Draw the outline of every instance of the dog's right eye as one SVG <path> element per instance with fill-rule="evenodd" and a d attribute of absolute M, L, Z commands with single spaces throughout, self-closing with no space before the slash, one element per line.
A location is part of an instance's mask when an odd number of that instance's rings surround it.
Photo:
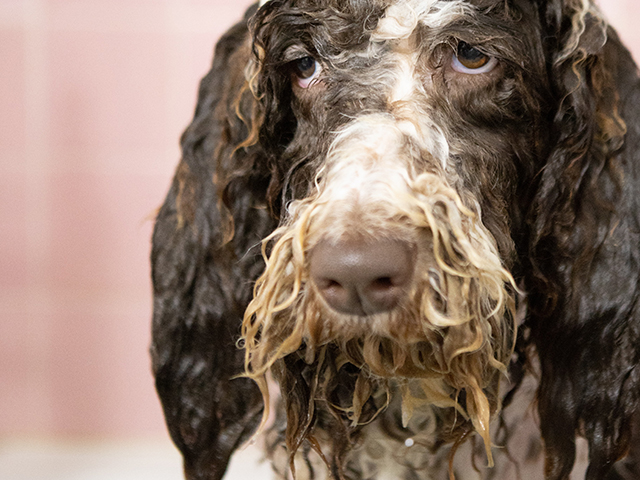
<path fill-rule="evenodd" d="M 308 88 L 313 81 L 317 79 L 322 69 L 320 64 L 312 56 L 306 56 L 292 62 L 293 70 L 297 78 L 298 85 L 303 88 Z"/>
<path fill-rule="evenodd" d="M 495 57 L 491 57 L 483 53 L 476 48 L 460 40 L 457 51 L 452 60 L 452 68 L 458 72 L 468 74 L 477 74 L 486 73 L 492 70 L 498 63 Z"/>

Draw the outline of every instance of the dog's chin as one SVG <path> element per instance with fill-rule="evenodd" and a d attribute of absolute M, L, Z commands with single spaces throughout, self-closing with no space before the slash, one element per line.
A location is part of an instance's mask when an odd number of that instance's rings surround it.
<path fill-rule="evenodd" d="M 337 312 L 327 307 L 323 316 L 324 323 L 332 325 L 327 330 L 328 335 L 324 338 L 320 338 L 320 343 L 326 343 L 332 341 L 331 337 L 336 336 L 347 341 L 356 340 L 371 336 L 376 336 L 400 343 L 409 344 L 428 341 L 420 327 L 420 318 L 407 316 L 402 307 L 400 306 L 390 311 L 366 315 L 350 315 Z"/>

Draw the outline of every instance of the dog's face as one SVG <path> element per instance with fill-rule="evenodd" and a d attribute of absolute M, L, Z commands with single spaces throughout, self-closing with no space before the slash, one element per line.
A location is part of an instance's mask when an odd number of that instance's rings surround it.
<path fill-rule="evenodd" d="M 498 408 L 499 372 L 505 371 L 514 342 L 516 286 L 512 274 L 518 252 L 513 233 L 526 227 L 520 223 L 538 158 L 545 156 L 550 134 L 549 63 L 538 18 L 541 5 L 530 0 L 272 0 L 264 3 L 253 21 L 255 63 L 247 70 L 248 85 L 261 101 L 260 138 L 279 139 L 271 146 L 281 178 L 282 224 L 265 243 L 268 264 L 245 316 L 243 330 L 249 374 L 261 382 L 266 370 L 288 355 L 299 355 L 318 377 L 331 356 L 335 375 L 347 364 L 360 370 L 351 392 L 353 404 L 344 406 L 352 423 L 357 424 L 364 404 L 390 379 L 399 380 L 408 412 L 415 403 L 455 407 L 468 416 L 489 447 L 489 415 Z"/>

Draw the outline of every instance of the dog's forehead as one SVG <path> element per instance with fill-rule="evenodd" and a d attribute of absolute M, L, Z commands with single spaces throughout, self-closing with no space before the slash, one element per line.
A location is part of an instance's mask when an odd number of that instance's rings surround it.
<path fill-rule="evenodd" d="M 344 35 L 347 30 L 344 25 L 332 30 L 336 23 L 328 20 L 334 18 L 340 22 L 348 21 L 353 28 L 348 29 L 353 40 L 368 38 L 375 43 L 409 38 L 419 27 L 426 28 L 426 32 L 442 33 L 450 27 L 464 30 L 470 28 L 474 31 L 488 30 L 501 20 L 500 12 L 508 11 L 507 5 L 514 0 L 290 0 L 274 6 L 277 10 L 282 9 L 286 12 L 295 12 L 295 15 L 302 16 L 308 11 L 308 20 L 313 19 L 312 24 L 323 25 L 317 30 L 326 35 L 338 34 L 344 44 Z M 268 5 L 272 0 L 261 0 L 260 6 Z M 363 28 L 364 32 L 357 32 L 358 25 Z M 483 16 L 492 21 L 482 20 Z"/>
<path fill-rule="evenodd" d="M 407 25 L 407 22 L 420 19 L 430 13 L 442 13 L 443 18 L 455 12 L 462 13 L 464 8 L 471 8 L 475 0 L 372 0 L 368 0 L 372 5 L 376 4 L 380 4 L 385 11 L 384 17 L 388 19 L 387 26 L 395 22 L 401 25 Z M 260 0 L 260 8 L 271 1 L 269 0 Z"/>
<path fill-rule="evenodd" d="M 419 24 L 434 29 L 441 28 L 464 16 L 473 15 L 474 7 L 467 0 L 398 0 L 387 7 L 372 36 L 372 40 L 388 40 L 408 38 L 416 29 Z"/>
<path fill-rule="evenodd" d="M 378 2 L 386 4 L 384 5 L 389 5 L 403 3 L 407 3 L 412 4 L 419 8 L 422 5 L 427 7 L 436 3 L 462 3 L 457 0 L 397 0 L 393 1 L 373 0 L 369 0 L 373 3 Z M 260 0 L 259 6 L 263 6 L 271 0 Z M 472 3 L 474 0 L 469 0 L 464 3 Z"/>

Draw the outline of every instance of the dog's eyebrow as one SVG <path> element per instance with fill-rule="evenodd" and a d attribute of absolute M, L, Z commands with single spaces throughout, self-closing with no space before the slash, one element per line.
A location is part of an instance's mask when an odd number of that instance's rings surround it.
<path fill-rule="evenodd" d="M 316 56 L 307 50 L 304 46 L 299 44 L 295 44 L 287 48 L 282 55 L 281 60 L 286 63 L 292 61 L 308 56 Z M 264 1 L 270 1 L 266 0 Z"/>

